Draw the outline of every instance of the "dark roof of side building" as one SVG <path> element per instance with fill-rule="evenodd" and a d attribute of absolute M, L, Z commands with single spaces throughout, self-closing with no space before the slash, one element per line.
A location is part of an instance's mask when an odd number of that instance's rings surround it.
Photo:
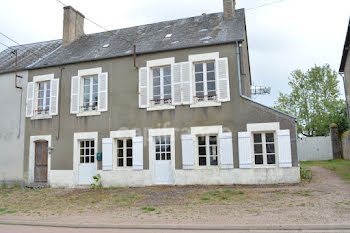
<path fill-rule="evenodd" d="M 13 51 L 17 50 L 17 70 L 24 70 L 42 60 L 62 45 L 62 40 L 53 40 L 50 41 L 35 43 L 23 45 L 13 46 L 1 52 L 0 53 L 0 73 L 13 72 L 15 69 L 16 57 Z"/>
<path fill-rule="evenodd" d="M 13 70 L 13 56 L 11 56 L 11 49 L 20 49 L 19 54 L 26 54 L 26 56 L 19 56 L 18 60 L 21 65 L 17 66 L 23 68 L 32 69 L 84 62 L 133 55 L 133 47 L 136 46 L 136 53 L 141 54 L 213 45 L 229 43 L 245 40 L 245 14 L 244 9 L 239 9 L 235 11 L 235 15 L 232 20 L 224 20 L 222 12 L 187 18 L 168 21 L 144 25 L 92 34 L 85 35 L 65 47 L 61 45 L 63 40 L 58 40 L 20 46 L 15 46 L 0 53 L 0 73 Z M 39 59 L 31 51 L 35 53 L 42 52 L 45 57 Z"/>
<path fill-rule="evenodd" d="M 347 58 L 348 57 L 348 53 L 350 48 L 350 18 L 349 21 L 347 33 L 344 46 L 342 58 L 340 67 L 339 72 L 344 72 L 345 67 Z"/>

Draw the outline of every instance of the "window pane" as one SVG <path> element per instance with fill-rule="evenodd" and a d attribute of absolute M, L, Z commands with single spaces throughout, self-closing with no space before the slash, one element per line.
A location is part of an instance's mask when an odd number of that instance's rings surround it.
<path fill-rule="evenodd" d="M 95 155 L 94 150 L 95 149 L 91 149 L 91 151 L 90 155 Z"/>
<path fill-rule="evenodd" d="M 275 164 L 275 154 L 271 154 L 267 155 L 267 163 L 270 164 Z"/>
<path fill-rule="evenodd" d="M 124 166 L 123 163 L 123 159 L 121 158 L 122 159 L 118 159 L 118 167 L 123 167 Z"/>
<path fill-rule="evenodd" d="M 156 160 L 160 160 L 160 153 L 156 153 Z"/>
<path fill-rule="evenodd" d="M 163 70 L 163 75 L 166 76 L 170 76 L 171 74 L 171 67 L 170 66 L 168 67 L 164 67 Z"/>
<path fill-rule="evenodd" d="M 89 158 L 91 157 L 88 156 L 86 157 L 85 158 L 85 163 L 89 163 L 90 162 Z"/>
<path fill-rule="evenodd" d="M 203 72 L 203 64 L 195 64 L 195 72 Z"/>
<path fill-rule="evenodd" d="M 43 99 L 39 99 L 39 106 L 43 106 Z"/>
<path fill-rule="evenodd" d="M 132 158 L 127 158 L 127 165 L 128 167 L 132 166 Z"/>
<path fill-rule="evenodd" d="M 171 151 L 171 146 L 169 145 L 166 146 L 166 151 L 169 152 Z"/>
<path fill-rule="evenodd" d="M 84 157 L 80 157 L 80 163 L 84 163 Z"/>
<path fill-rule="evenodd" d="M 202 83 L 196 83 L 196 91 L 198 92 L 202 92 L 204 89 L 204 84 Z"/>
<path fill-rule="evenodd" d="M 170 160 L 171 160 L 171 153 L 168 153 L 166 154 L 167 158 L 165 159 Z"/>
<path fill-rule="evenodd" d="M 198 82 L 203 82 L 203 73 L 196 73 L 195 76 L 195 81 Z"/>
<path fill-rule="evenodd" d="M 196 92 L 196 96 L 199 97 L 203 97 L 204 96 L 204 92 Z"/>
<path fill-rule="evenodd" d="M 200 147 L 198 148 L 199 152 L 199 155 L 206 155 L 206 147 Z"/>
<path fill-rule="evenodd" d="M 160 146 L 158 145 L 156 145 L 156 152 L 160 152 Z"/>
<path fill-rule="evenodd" d="M 160 75 L 160 69 L 153 69 L 153 77 L 159 77 Z"/>
<path fill-rule="evenodd" d="M 217 147 L 215 146 L 210 146 L 210 155 L 217 155 Z"/>
<path fill-rule="evenodd" d="M 218 157 L 216 156 L 214 157 L 210 157 L 210 165 L 214 166 L 218 165 Z"/>
<path fill-rule="evenodd" d="M 123 149 L 118 149 L 118 157 L 123 157 Z"/>
<path fill-rule="evenodd" d="M 80 141 L 80 146 L 81 148 L 84 147 L 84 141 Z"/>
<path fill-rule="evenodd" d="M 164 89 L 164 94 L 171 94 L 171 86 L 165 86 Z"/>
<path fill-rule="evenodd" d="M 207 80 L 210 81 L 215 81 L 215 73 L 213 72 L 208 72 L 207 75 Z"/>
<path fill-rule="evenodd" d="M 132 149 L 127 149 L 127 157 L 132 157 Z"/>
<path fill-rule="evenodd" d="M 206 157 L 199 157 L 199 166 L 206 166 Z"/>
<path fill-rule="evenodd" d="M 262 142 L 262 139 L 261 134 L 254 134 L 254 143 L 258 143 Z"/>
<path fill-rule="evenodd" d="M 90 155 L 90 150 L 89 149 L 85 149 L 85 155 Z"/>
<path fill-rule="evenodd" d="M 90 146 L 90 141 L 86 141 L 85 146 L 88 147 Z"/>
<path fill-rule="evenodd" d="M 155 139 L 155 144 L 160 144 L 160 139 L 161 138 L 157 137 Z"/>
<path fill-rule="evenodd" d="M 207 85 L 208 91 L 213 90 L 217 89 L 216 88 L 215 82 L 208 82 Z"/>
<path fill-rule="evenodd" d="M 44 83 L 39 83 L 39 91 L 42 91 L 40 92 L 44 91 Z"/>
<path fill-rule="evenodd" d="M 91 159 L 91 163 L 94 163 L 94 156 L 91 156 L 90 159 Z"/>
<path fill-rule="evenodd" d="M 132 147 L 132 139 L 129 139 L 125 142 L 127 143 L 127 147 Z"/>
<path fill-rule="evenodd" d="M 163 153 L 161 155 L 161 160 L 165 160 L 165 155 L 167 154 Z"/>
<path fill-rule="evenodd" d="M 84 155 L 84 149 L 80 149 L 80 155 Z"/>
<path fill-rule="evenodd" d="M 217 136 L 210 136 L 209 139 L 209 140 L 210 143 L 208 144 L 213 145 L 217 145 Z"/>
<path fill-rule="evenodd" d="M 91 141 L 90 145 L 91 143 L 91 147 L 94 147 L 94 141 Z"/>
<path fill-rule="evenodd" d="M 50 97 L 50 89 L 47 89 L 46 93 L 46 97 Z"/>
<path fill-rule="evenodd" d="M 84 78 L 84 86 L 86 86 L 90 85 L 90 78 Z"/>
<path fill-rule="evenodd" d="M 255 144 L 254 147 L 254 153 L 263 153 L 263 149 L 262 144 Z"/>
<path fill-rule="evenodd" d="M 155 77 L 154 79 L 153 77 L 153 86 L 160 86 L 160 78 L 159 77 Z"/>
<path fill-rule="evenodd" d="M 123 146 L 123 140 L 118 140 L 117 143 L 118 144 L 118 148 L 122 148 Z"/>
<path fill-rule="evenodd" d="M 206 144 L 205 139 L 206 141 L 205 136 L 198 136 L 198 145 L 205 145 Z"/>
<path fill-rule="evenodd" d="M 159 96 L 160 94 L 160 87 L 154 87 L 153 90 L 153 95 L 155 96 Z"/>
<path fill-rule="evenodd" d="M 209 62 L 211 63 L 207 63 L 207 71 L 213 71 L 214 69 L 214 62 Z"/>
<path fill-rule="evenodd" d="M 161 148 L 161 152 L 165 152 L 166 151 L 166 147 L 162 145 Z"/>
<path fill-rule="evenodd" d="M 212 90 L 214 91 L 208 91 L 208 96 L 215 96 L 216 94 L 216 90 Z"/>
<path fill-rule="evenodd" d="M 98 92 L 98 85 L 93 85 L 93 92 L 96 93 Z"/>
<path fill-rule="evenodd" d="M 266 142 L 274 142 L 274 134 L 272 133 L 266 133 Z"/>
<path fill-rule="evenodd" d="M 258 165 L 263 164 L 263 155 L 255 155 L 255 164 Z"/>
<path fill-rule="evenodd" d="M 266 144 L 266 152 L 269 153 L 275 153 L 275 149 L 274 144 Z"/>
<path fill-rule="evenodd" d="M 165 140 L 167 140 L 165 138 L 167 137 L 161 137 L 161 144 L 165 144 Z"/>
<path fill-rule="evenodd" d="M 166 144 L 170 144 L 170 137 L 166 137 Z"/>
<path fill-rule="evenodd" d="M 94 77 L 93 78 L 93 83 L 94 85 L 98 84 L 98 77 L 96 76 Z"/>

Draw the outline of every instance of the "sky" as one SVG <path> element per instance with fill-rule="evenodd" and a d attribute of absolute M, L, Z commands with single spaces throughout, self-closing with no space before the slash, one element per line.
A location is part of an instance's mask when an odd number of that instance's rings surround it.
<path fill-rule="evenodd" d="M 249 49 L 253 85 L 271 87 L 271 94 L 267 95 L 253 96 L 254 100 L 269 106 L 273 106 L 280 92 L 286 93 L 290 92 L 288 80 L 292 71 L 298 69 L 305 71 L 315 65 L 330 64 L 331 68 L 338 71 L 341 59 L 350 13 L 350 0 L 283 0 L 273 4 L 255 8 L 259 6 L 275 2 L 278 0 L 237 0 L 236 8 L 246 8 L 246 15 Z M 223 11 L 222 0 L 126 0 L 61 0 L 64 4 L 73 6 L 88 18 L 105 28 L 111 30 L 174 19 L 183 18 Z M 31 43 L 62 38 L 63 18 L 63 6 L 55 0 L 0 0 L 0 31 L 21 44 Z M 85 20 L 85 33 L 96 33 L 104 30 Z M 10 46 L 15 44 L 7 39 L 0 35 L 0 42 Z M 343 94 L 343 83 L 339 75 L 339 88 Z M 6 48 L 0 44 L 0 51 Z"/>

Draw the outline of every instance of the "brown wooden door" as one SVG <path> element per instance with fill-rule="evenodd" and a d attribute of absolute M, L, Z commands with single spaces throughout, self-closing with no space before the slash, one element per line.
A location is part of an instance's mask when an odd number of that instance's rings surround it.
<path fill-rule="evenodd" d="M 48 142 L 46 141 L 44 142 L 36 142 L 35 151 L 35 171 L 34 182 L 38 182 L 42 183 L 47 182 L 47 174 L 48 154 Z"/>

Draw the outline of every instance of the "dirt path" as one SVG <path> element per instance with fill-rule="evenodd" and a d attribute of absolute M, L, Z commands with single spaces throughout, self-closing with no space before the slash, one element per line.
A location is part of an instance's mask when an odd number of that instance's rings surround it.
<path fill-rule="evenodd" d="M 169 187 L 121 188 L 113 190 L 101 190 L 97 191 L 87 190 L 52 189 L 24 192 L 20 191 L 0 196 L 0 212 L 2 207 L 19 211 L 12 214 L 0 213 L 0 219 L 28 220 L 39 221 L 79 223 L 130 224 L 314 224 L 318 223 L 325 224 L 350 223 L 350 184 L 345 182 L 333 172 L 320 167 L 312 167 L 313 177 L 310 183 L 303 183 L 296 185 L 242 186 L 201 186 Z"/>

